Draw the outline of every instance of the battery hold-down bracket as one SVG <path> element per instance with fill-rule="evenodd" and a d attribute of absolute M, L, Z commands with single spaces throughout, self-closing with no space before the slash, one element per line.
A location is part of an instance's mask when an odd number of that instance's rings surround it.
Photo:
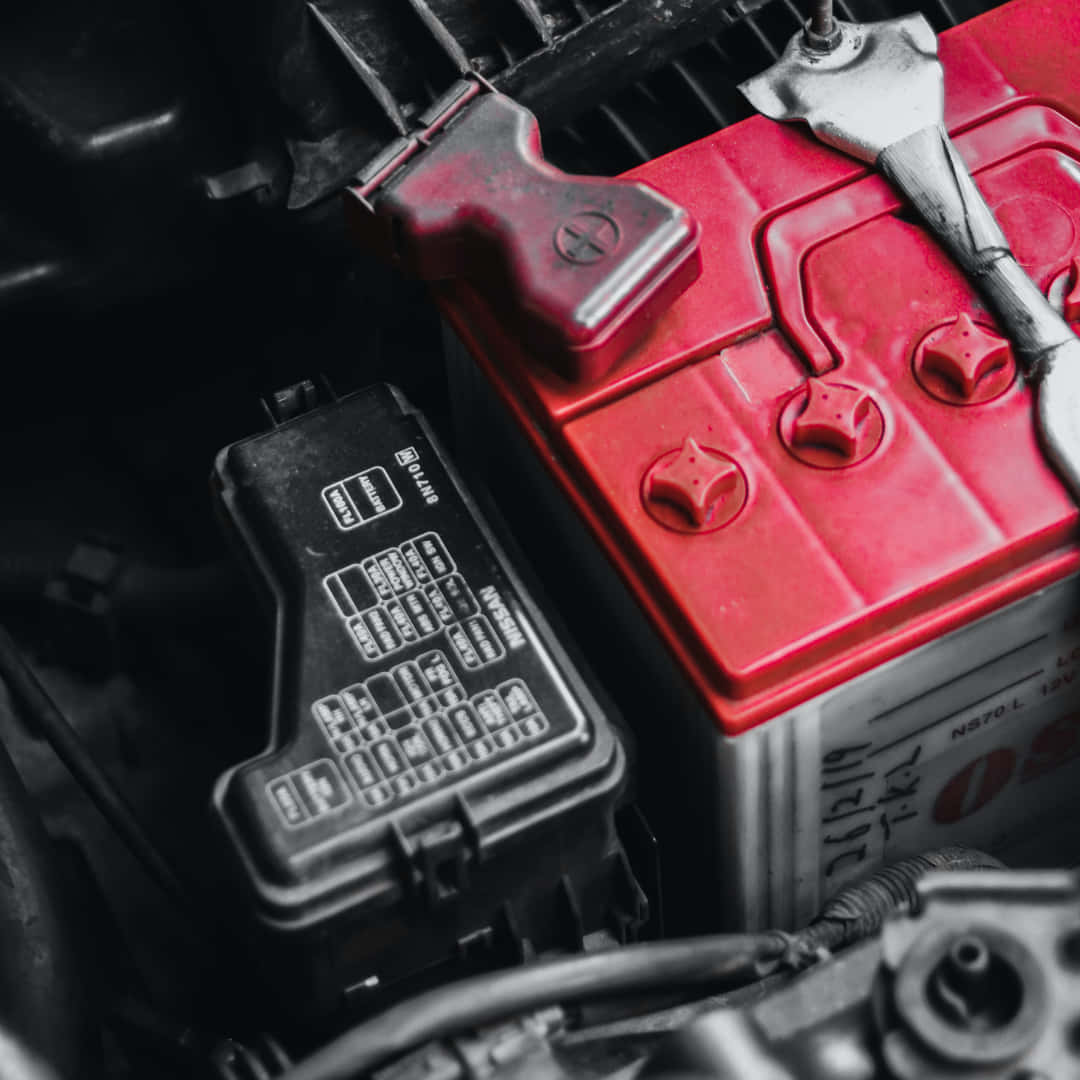
<path fill-rule="evenodd" d="M 624 855 L 613 820 L 628 783 L 624 744 L 556 638 L 421 419 L 394 389 L 380 385 L 309 412 L 222 451 L 215 474 L 226 518 L 275 603 L 277 636 L 270 746 L 224 775 L 215 792 L 215 809 L 247 899 L 244 911 L 272 977 L 289 987 L 288 997 L 323 1018 L 347 992 L 364 990 L 364 1002 L 424 971 L 457 961 L 479 941 L 490 946 L 477 963 L 495 963 L 535 950 L 581 947 L 582 936 L 600 929 L 631 937 L 648 909 Z"/>

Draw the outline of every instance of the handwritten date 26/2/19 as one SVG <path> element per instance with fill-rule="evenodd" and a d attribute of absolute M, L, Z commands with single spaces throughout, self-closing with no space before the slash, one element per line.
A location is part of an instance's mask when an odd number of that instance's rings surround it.
<path fill-rule="evenodd" d="M 919 816 L 919 809 L 915 802 L 923 778 L 916 770 L 924 752 L 921 743 L 909 748 L 902 759 L 883 772 L 878 771 L 873 743 L 866 742 L 834 748 L 822 758 L 821 807 L 822 844 L 826 854 L 825 877 L 829 878 L 842 869 L 861 862 L 867 858 L 875 830 L 881 842 L 887 844 L 898 826 Z"/>
<path fill-rule="evenodd" d="M 867 859 L 876 840 L 888 845 L 896 826 L 919 817 L 922 809 L 915 801 L 923 777 L 914 770 L 924 750 L 920 743 L 886 773 L 879 774 L 869 759 L 876 755 L 871 742 L 833 748 L 822 758 L 822 845 L 827 857 L 823 870 L 826 879 Z M 1080 758 L 1080 709 L 1057 717 L 1043 725 L 1022 746 L 1002 745 L 982 752 L 949 778 L 935 797 L 930 816 L 936 825 L 950 825 L 970 817 L 995 799 L 1010 783 L 1028 784 Z M 963 720 L 950 731 L 952 741 L 982 731 L 1025 707 L 1017 697 Z M 1071 678 L 1055 677 L 1039 686 L 1039 697 L 1048 697 L 1064 689 Z"/>

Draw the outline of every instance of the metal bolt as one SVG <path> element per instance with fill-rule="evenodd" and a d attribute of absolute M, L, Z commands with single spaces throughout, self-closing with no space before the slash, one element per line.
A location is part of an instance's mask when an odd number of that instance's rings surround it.
<path fill-rule="evenodd" d="M 976 1001 L 986 992 L 991 965 L 990 951 L 983 939 L 975 935 L 964 935 L 954 942 L 948 952 L 943 965 L 943 976 L 948 980 L 952 987 L 970 1001 Z"/>
<path fill-rule="evenodd" d="M 1023 988 L 1012 969 L 995 960 L 994 954 L 984 938 L 978 934 L 968 933 L 956 937 L 949 946 L 932 977 L 930 999 L 932 1007 L 951 1024 L 962 1030 L 992 1031 L 1007 1025 L 1018 1011 L 1023 995 Z"/>

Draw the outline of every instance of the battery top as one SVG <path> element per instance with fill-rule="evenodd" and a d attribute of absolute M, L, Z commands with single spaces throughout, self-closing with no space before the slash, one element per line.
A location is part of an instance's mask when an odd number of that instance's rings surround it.
<path fill-rule="evenodd" d="M 1049 584 L 1080 567 L 1074 536 L 1078 511 L 1040 452 L 1032 399 L 1009 345 L 973 287 L 908 213 L 885 181 L 796 128 L 754 117 L 634 171 L 695 214 L 702 226 L 703 276 L 656 323 L 648 339 L 603 380 L 591 383 L 562 381 L 528 353 L 464 285 L 446 286 L 443 309 L 532 439 L 546 439 L 557 455 L 553 470 L 729 734 L 734 734 L 878 664 Z M 1070 0 L 1018 0 L 942 36 L 948 126 L 1024 268 L 1071 320 L 1080 320 L 1080 128 L 1071 118 L 1080 117 L 1080 17 Z"/>

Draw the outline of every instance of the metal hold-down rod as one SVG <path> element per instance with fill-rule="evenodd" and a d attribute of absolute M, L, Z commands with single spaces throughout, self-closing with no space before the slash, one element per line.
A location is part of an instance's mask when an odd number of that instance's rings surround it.
<path fill-rule="evenodd" d="M 833 7 L 833 0 L 814 0 L 814 3 L 809 23 L 809 31 L 819 37 L 826 38 L 830 36 L 834 30 Z"/>
<path fill-rule="evenodd" d="M 833 15 L 833 0 L 813 0 L 811 15 L 806 25 L 803 35 L 803 41 L 807 47 L 817 52 L 831 52 L 838 46 L 841 38 L 839 27 Z"/>

